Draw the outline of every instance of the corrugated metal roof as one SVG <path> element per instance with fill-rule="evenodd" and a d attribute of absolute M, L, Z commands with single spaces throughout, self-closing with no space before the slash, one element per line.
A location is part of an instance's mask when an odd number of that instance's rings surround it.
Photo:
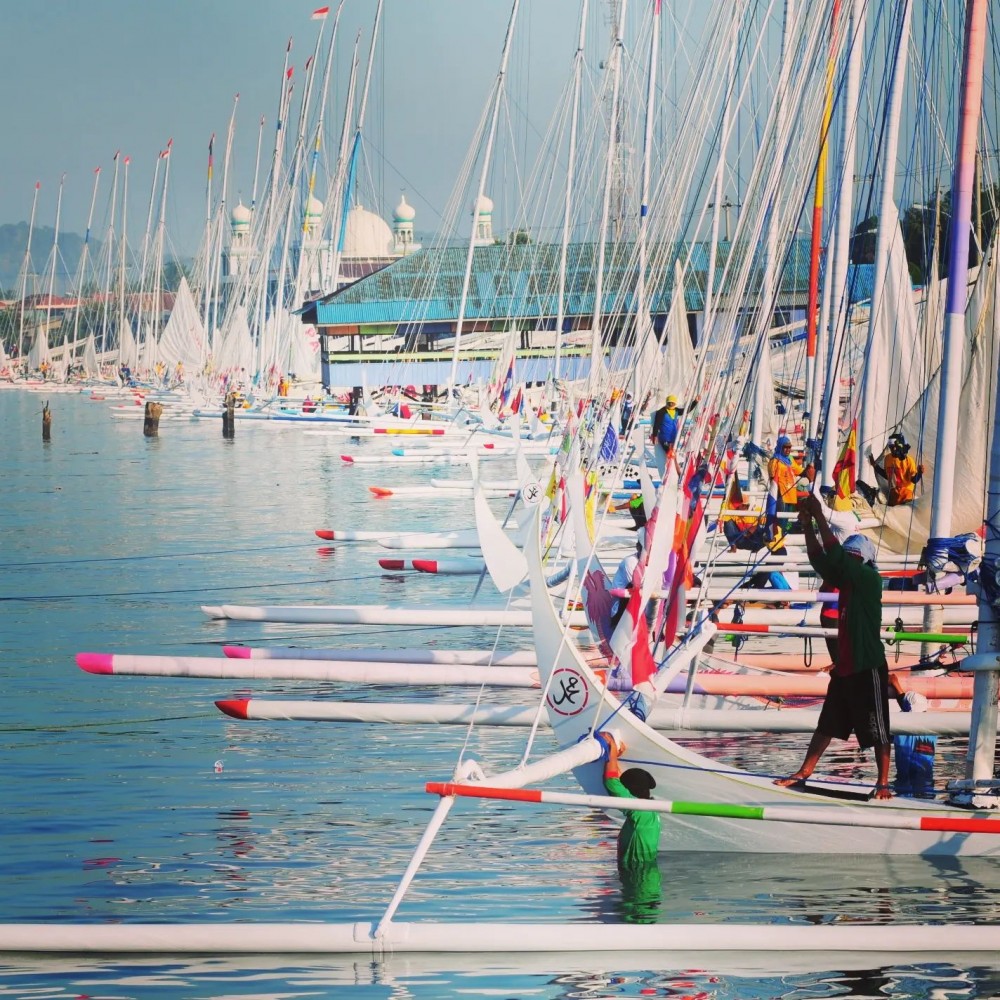
<path fill-rule="evenodd" d="M 341 326 L 454 322 L 459 315 L 468 248 L 452 246 L 418 251 L 313 304 L 305 310 L 321 326 Z M 494 244 L 475 248 L 464 315 L 468 322 L 500 319 L 551 320 L 556 316 L 561 248 L 557 244 L 536 243 L 523 245 Z M 667 314 L 673 296 L 673 261 L 692 255 L 684 281 L 686 310 L 693 313 L 703 309 L 709 254 L 706 242 L 684 247 L 656 245 L 649 248 L 648 294 L 653 315 Z M 563 312 L 569 319 L 594 314 L 597 244 L 583 243 L 567 247 Z M 605 315 L 633 310 L 636 269 L 634 242 L 609 245 L 606 250 L 602 291 L 602 311 Z M 808 290 L 809 239 L 796 237 L 780 270 L 779 306 L 804 305 Z M 719 287 L 728 260 L 736 261 L 747 252 L 744 246 L 723 241 L 718 246 L 715 271 L 717 295 L 724 300 L 728 287 Z M 851 269 L 852 302 L 871 297 L 871 265 Z M 763 276 L 763 253 L 759 249 L 750 265 L 749 287 L 760 287 Z M 731 276 L 744 269 L 733 264 Z"/>

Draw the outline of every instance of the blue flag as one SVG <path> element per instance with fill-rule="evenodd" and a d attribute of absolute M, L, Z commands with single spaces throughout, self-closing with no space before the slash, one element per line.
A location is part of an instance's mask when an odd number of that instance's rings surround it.
<path fill-rule="evenodd" d="M 599 456 L 602 461 L 608 462 L 616 460 L 619 450 L 619 444 L 618 435 L 613 426 L 609 422 L 600 449 Z"/>

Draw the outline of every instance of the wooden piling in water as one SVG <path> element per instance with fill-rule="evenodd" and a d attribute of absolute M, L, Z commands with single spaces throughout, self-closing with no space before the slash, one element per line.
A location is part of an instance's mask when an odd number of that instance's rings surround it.
<path fill-rule="evenodd" d="M 154 402 L 146 402 L 145 406 L 144 415 L 143 433 L 145 437 L 158 437 L 158 426 L 163 407 L 162 404 Z"/>
<path fill-rule="evenodd" d="M 228 392 L 225 398 L 222 416 L 222 433 L 224 438 L 231 439 L 235 437 L 235 416 L 236 396 L 234 392 Z"/>
<path fill-rule="evenodd" d="M 42 438 L 43 442 L 47 442 L 51 440 L 52 412 L 47 401 L 43 404 L 42 417 Z"/>

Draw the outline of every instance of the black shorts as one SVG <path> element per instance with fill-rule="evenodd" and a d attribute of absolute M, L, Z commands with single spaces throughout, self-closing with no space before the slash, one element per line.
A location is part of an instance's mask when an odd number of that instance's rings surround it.
<path fill-rule="evenodd" d="M 827 736 L 845 740 L 854 732 L 861 749 L 890 743 L 888 672 L 885 663 L 876 668 L 848 676 L 831 675 L 829 685 L 816 730 Z"/>

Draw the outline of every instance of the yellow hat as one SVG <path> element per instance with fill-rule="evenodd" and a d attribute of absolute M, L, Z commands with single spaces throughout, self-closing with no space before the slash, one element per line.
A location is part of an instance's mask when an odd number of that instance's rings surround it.
<path fill-rule="evenodd" d="M 675 395 L 671 394 L 666 397 L 665 403 L 669 406 L 677 404 L 677 399 Z"/>

